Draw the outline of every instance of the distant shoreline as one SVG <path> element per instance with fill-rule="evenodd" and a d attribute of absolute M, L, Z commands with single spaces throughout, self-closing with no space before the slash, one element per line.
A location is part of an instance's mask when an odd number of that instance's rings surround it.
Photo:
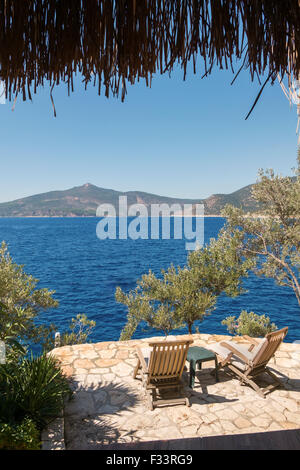
<path fill-rule="evenodd" d="M 25 197 L 11 201 L 0 203 L 0 218 L 77 218 L 96 217 L 96 214 L 104 214 L 107 208 L 110 215 L 128 214 L 128 208 L 132 207 L 134 217 L 139 206 L 143 207 L 142 214 L 147 216 L 158 215 L 160 209 L 161 215 L 169 217 L 168 213 L 172 210 L 175 217 L 182 217 L 185 211 L 185 217 L 198 213 L 192 217 L 203 218 L 222 218 L 221 213 L 228 203 L 250 212 L 258 210 L 256 203 L 251 200 L 251 192 L 253 185 L 251 184 L 229 194 L 214 194 L 203 199 L 188 199 L 163 196 L 140 191 L 132 191 L 122 192 L 100 187 L 87 183 L 66 190 L 52 191 Z"/>

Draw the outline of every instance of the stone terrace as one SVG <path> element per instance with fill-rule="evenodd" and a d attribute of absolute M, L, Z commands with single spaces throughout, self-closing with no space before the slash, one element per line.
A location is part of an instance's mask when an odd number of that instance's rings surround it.
<path fill-rule="evenodd" d="M 248 386 L 241 386 L 236 378 L 221 369 L 219 383 L 215 382 L 214 375 L 210 374 L 214 366 L 213 362 L 204 363 L 202 371 L 197 371 L 194 390 L 186 388 L 192 407 L 182 405 L 158 407 L 153 411 L 148 410 L 144 391 L 140 380 L 134 380 L 132 376 L 136 361 L 135 344 L 143 345 L 153 340 L 159 340 L 163 338 L 148 338 L 140 340 L 134 340 L 123 342 L 106 342 L 63 347 L 52 352 L 61 362 L 64 373 L 70 377 L 74 394 L 73 399 L 66 403 L 63 423 L 66 449 L 94 449 L 104 444 L 187 438 L 219 435 L 249 433 L 300 428 L 300 344 L 283 343 L 269 365 L 279 373 L 285 388 L 275 390 L 264 399 Z M 193 336 L 195 346 L 209 347 L 209 343 L 229 338 L 225 336 L 198 334 Z M 44 448 L 64 448 L 64 442 L 54 442 L 53 425 L 45 438 Z M 265 385 L 269 379 L 262 376 L 260 383 Z M 189 372 L 185 371 L 183 378 L 187 384 Z M 177 340 L 187 336 L 176 336 Z M 243 342 L 240 337 L 233 340 Z"/>

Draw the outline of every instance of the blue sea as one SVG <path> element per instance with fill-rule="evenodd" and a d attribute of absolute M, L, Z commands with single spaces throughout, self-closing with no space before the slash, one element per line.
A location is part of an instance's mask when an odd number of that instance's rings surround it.
<path fill-rule="evenodd" d="M 156 274 L 160 274 L 160 270 L 168 268 L 171 264 L 183 266 L 186 262 L 187 253 L 184 239 L 132 240 L 99 240 L 95 234 L 99 218 L 0 218 L 0 240 L 6 240 L 10 253 L 16 263 L 24 265 L 25 271 L 41 281 L 37 285 L 55 291 L 55 297 L 59 302 L 59 307 L 40 314 L 40 323 L 55 323 L 59 331 L 64 331 L 73 317 L 80 313 L 86 313 L 89 319 L 96 321 L 96 327 L 90 339 L 96 341 L 118 340 L 122 329 L 126 322 L 127 311 L 124 306 L 116 303 L 114 295 L 117 285 L 126 291 L 135 288 L 137 279 L 150 269 Z M 300 340 L 300 310 L 294 294 L 290 289 L 277 286 L 272 279 L 259 278 L 252 274 L 243 281 L 246 293 L 234 299 L 221 295 L 218 300 L 216 309 L 198 325 L 200 333 L 227 334 L 226 326 L 221 325 L 221 320 L 230 315 L 239 315 L 242 309 L 268 315 L 278 327 L 289 326 L 287 341 Z M 204 225 L 205 242 L 216 236 L 226 220 L 220 218 L 205 218 Z M 133 338 L 158 335 L 157 331 L 149 330 L 139 327 Z"/>

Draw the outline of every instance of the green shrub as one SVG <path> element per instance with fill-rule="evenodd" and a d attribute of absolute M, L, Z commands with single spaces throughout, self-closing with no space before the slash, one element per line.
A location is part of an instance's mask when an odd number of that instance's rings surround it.
<path fill-rule="evenodd" d="M 4 423 L 0 422 L 0 450 L 40 450 L 40 434 L 34 422 L 30 418 L 25 418 L 21 423 L 17 424 L 12 424 Z"/>
<path fill-rule="evenodd" d="M 88 342 L 88 338 L 92 332 L 96 325 L 96 321 L 89 320 L 85 314 L 77 314 L 76 318 L 72 318 L 69 328 L 70 332 L 66 332 L 62 335 L 61 340 L 61 346 L 68 345 L 82 344 Z"/>
<path fill-rule="evenodd" d="M 43 344 L 45 340 L 52 331 L 52 325 L 47 327 L 41 324 L 37 326 L 36 321 L 41 312 L 58 306 L 58 302 L 53 298 L 54 292 L 47 289 L 38 289 L 38 280 L 24 271 L 24 267 L 15 263 L 9 254 L 6 242 L 0 244 L 0 340 L 4 341 L 8 344 L 7 353 L 7 360 L 16 361 L 24 355 L 19 345 L 24 346 L 29 343 Z M 15 342 L 8 342 L 6 338 L 14 338 Z"/>
<path fill-rule="evenodd" d="M 0 366 L 0 414 L 2 422 L 11 423 L 20 423 L 27 417 L 33 420 L 39 429 L 43 429 L 46 425 L 60 414 L 63 408 L 63 399 L 68 396 L 72 396 L 67 378 L 63 375 L 56 359 L 51 356 L 43 355 L 37 358 L 25 359 L 20 363 L 10 363 Z"/>
<path fill-rule="evenodd" d="M 277 326 L 273 323 L 271 323 L 270 318 L 264 315 L 259 315 L 252 312 L 248 312 L 243 310 L 238 318 L 234 316 L 230 316 L 223 320 L 222 324 L 227 326 L 229 333 L 235 335 L 247 335 L 253 337 L 264 337 L 266 334 L 276 330 Z"/>

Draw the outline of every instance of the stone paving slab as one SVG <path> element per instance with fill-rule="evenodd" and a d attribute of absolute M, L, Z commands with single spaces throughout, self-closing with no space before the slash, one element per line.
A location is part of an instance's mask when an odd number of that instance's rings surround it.
<path fill-rule="evenodd" d="M 188 388 L 188 372 L 183 373 L 187 393 L 190 397 L 191 407 L 183 405 L 157 407 L 152 412 L 148 409 L 145 394 L 140 380 L 134 380 L 132 376 L 137 359 L 135 345 L 145 346 L 149 342 L 163 339 L 160 337 L 120 342 L 107 342 L 61 347 L 51 353 L 60 360 L 63 372 L 70 378 L 75 397 L 65 405 L 64 432 L 66 449 L 91 449 L 104 444 L 172 439 L 258 432 L 300 428 L 300 344 L 283 343 L 269 365 L 280 374 L 285 388 L 273 391 L 264 399 L 248 386 L 241 386 L 236 378 L 222 370 L 219 374 L 220 382 L 216 383 L 213 374 L 214 362 L 205 362 L 201 371 L 197 371 L 194 390 Z M 228 336 L 198 334 L 193 336 L 194 346 L 209 347 L 210 343 L 227 339 Z M 259 380 L 263 386 L 268 383 L 269 378 L 263 376 Z M 191 337 L 186 335 L 171 337 L 181 339 Z M 240 338 L 233 338 L 238 342 L 245 342 Z"/>

